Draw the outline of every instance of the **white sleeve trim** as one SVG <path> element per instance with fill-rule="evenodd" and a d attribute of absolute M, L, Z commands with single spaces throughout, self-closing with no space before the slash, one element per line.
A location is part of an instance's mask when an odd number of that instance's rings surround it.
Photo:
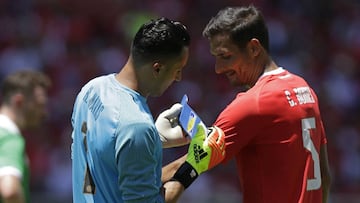
<path fill-rule="evenodd" d="M 1 167 L 0 170 L 0 177 L 7 175 L 10 175 L 15 176 L 21 179 L 22 178 L 22 174 L 19 169 L 16 168 L 12 166 L 4 166 L 6 167 Z"/>
<path fill-rule="evenodd" d="M 0 114 L 0 127 L 3 128 L 4 128 L 12 132 L 12 133 L 16 133 L 20 134 L 20 130 L 16 124 L 7 116 L 3 114 Z"/>

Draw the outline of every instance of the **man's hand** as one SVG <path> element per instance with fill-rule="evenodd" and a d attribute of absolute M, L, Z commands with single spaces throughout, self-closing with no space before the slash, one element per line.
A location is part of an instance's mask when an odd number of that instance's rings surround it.
<path fill-rule="evenodd" d="M 190 142 L 190 138 L 184 134 L 182 129 L 180 125 L 179 126 L 178 118 L 181 111 L 182 105 L 178 103 L 175 103 L 171 108 L 164 111 L 160 114 L 155 122 L 155 125 L 159 133 L 160 138 L 163 144 L 163 148 L 167 148 L 181 146 L 188 144 Z"/>
<path fill-rule="evenodd" d="M 186 188 L 202 173 L 212 168 L 220 163 L 225 157 L 225 136 L 223 131 L 219 128 L 215 126 L 208 128 L 206 128 L 204 124 L 200 122 L 196 133 L 192 139 L 190 143 L 188 152 L 186 160 L 180 167 L 176 172 L 172 179 L 178 181 Z"/>
<path fill-rule="evenodd" d="M 212 168 L 220 163 L 224 159 L 225 155 L 225 136 L 223 131 L 219 128 L 215 126 L 207 128 L 200 123 L 198 126 L 197 132 L 191 141 L 189 146 L 188 153 L 186 161 L 194 168 L 199 175 L 204 172 Z"/>

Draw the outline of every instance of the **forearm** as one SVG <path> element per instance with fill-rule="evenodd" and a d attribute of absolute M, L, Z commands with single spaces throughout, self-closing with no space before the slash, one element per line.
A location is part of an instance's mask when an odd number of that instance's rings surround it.
<path fill-rule="evenodd" d="M 184 191 L 184 187 L 180 182 L 176 181 L 168 181 L 163 185 L 165 192 L 165 202 L 168 203 L 176 203 L 181 195 Z"/>
<path fill-rule="evenodd" d="M 330 194 L 330 189 L 329 185 L 323 185 L 323 195 L 322 200 L 323 198 L 323 203 L 327 203 L 328 202 L 329 192 Z"/>
<path fill-rule="evenodd" d="M 323 203 L 327 203 L 328 201 L 329 196 L 330 192 L 331 181 L 331 177 L 329 173 L 326 172 L 328 171 L 322 171 L 322 185 Z"/>
<path fill-rule="evenodd" d="M 2 202 L 7 203 L 25 203 L 24 196 L 22 189 L 21 184 L 18 178 L 14 176 L 5 176 L 0 179 L 0 195 Z"/>
<path fill-rule="evenodd" d="M 167 165 L 162 168 L 162 178 L 164 194 L 165 202 L 168 203 L 176 203 L 183 192 L 184 191 L 184 187 L 180 182 L 173 180 L 175 181 L 170 181 L 176 172 L 185 161 L 186 159 L 186 153 L 185 155 Z"/>
<path fill-rule="evenodd" d="M 320 155 L 320 163 L 321 171 L 322 185 L 323 199 L 323 203 L 327 203 L 328 201 L 330 191 L 331 179 L 330 171 L 329 167 L 327 151 L 327 147 L 326 144 L 325 144 L 321 146 Z"/>
<path fill-rule="evenodd" d="M 174 161 L 167 165 L 162 168 L 162 178 L 161 176 L 162 183 L 165 183 L 171 179 L 175 173 L 185 161 L 186 159 L 187 154 L 185 154 L 185 155 Z"/>

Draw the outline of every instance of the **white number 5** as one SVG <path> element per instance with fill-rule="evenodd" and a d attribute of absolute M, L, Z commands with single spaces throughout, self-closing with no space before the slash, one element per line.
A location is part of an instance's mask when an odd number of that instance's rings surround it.
<path fill-rule="evenodd" d="M 307 190 L 315 190 L 320 188 L 321 184 L 320 164 L 319 163 L 319 153 L 317 152 L 315 147 L 311 139 L 310 130 L 311 129 L 316 129 L 315 118 L 311 117 L 313 118 L 308 118 L 302 119 L 302 132 L 303 144 L 304 148 L 311 152 L 311 154 L 314 164 L 314 179 L 308 179 L 307 182 Z"/>

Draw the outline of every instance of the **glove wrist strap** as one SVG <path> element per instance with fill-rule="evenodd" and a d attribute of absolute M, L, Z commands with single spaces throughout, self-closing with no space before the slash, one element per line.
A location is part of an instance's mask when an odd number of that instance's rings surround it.
<path fill-rule="evenodd" d="M 185 189 L 191 185 L 194 180 L 198 177 L 198 174 L 194 168 L 187 162 L 184 162 L 176 172 L 173 177 L 172 180 L 174 180 L 178 181 L 183 185 Z"/>

